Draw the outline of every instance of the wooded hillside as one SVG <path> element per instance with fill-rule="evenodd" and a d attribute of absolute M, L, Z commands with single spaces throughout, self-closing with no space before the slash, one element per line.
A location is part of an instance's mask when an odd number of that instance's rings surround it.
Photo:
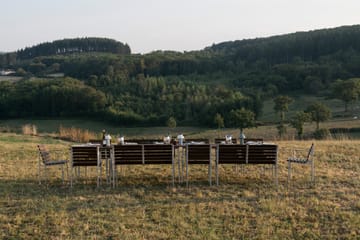
<path fill-rule="evenodd" d="M 230 125 L 229 112 L 243 107 L 254 112 L 256 117 L 260 116 L 264 100 L 273 98 L 278 95 L 287 95 L 293 92 L 329 96 L 334 81 L 360 78 L 360 25 L 337 28 L 295 33 L 265 38 L 243 40 L 221 43 L 196 51 L 188 52 L 158 51 L 147 54 L 130 54 L 130 47 L 114 40 L 97 38 L 71 39 L 45 43 L 13 53 L 8 53 L 0 56 L 0 68 L 14 69 L 24 80 L 14 83 L 0 82 L 1 95 L 0 111 L 2 117 L 71 115 L 98 116 L 120 124 L 134 124 L 163 125 L 171 115 L 181 124 L 204 125 L 208 126 L 215 125 L 214 117 L 218 112 L 225 120 L 225 125 Z M 59 98 L 66 98 L 74 107 L 68 109 L 58 101 Z M 65 78 L 59 79 L 48 78 L 58 73 L 64 74 Z M 85 88 L 92 97 L 80 94 Z M 34 106 L 43 105 L 41 114 Z M 24 93 L 25 86 L 32 91 Z M 85 107 L 78 102 L 91 105 Z M 10 112 L 7 106 L 13 106 Z M 93 102 L 88 99 L 95 99 L 99 100 Z M 72 88 L 74 92 L 67 92 Z"/>

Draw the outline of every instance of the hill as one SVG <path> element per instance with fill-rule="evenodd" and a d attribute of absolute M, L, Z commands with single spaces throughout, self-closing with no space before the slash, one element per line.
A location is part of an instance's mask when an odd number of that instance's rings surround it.
<path fill-rule="evenodd" d="M 112 39 L 102 38 L 97 38 L 94 37 L 90 38 L 83 38 L 67 39 L 59 40 L 51 42 L 42 43 L 32 47 L 23 49 L 17 51 L 17 59 L 22 60 L 29 59 L 41 56 L 55 55 L 59 54 L 91 52 L 108 52 L 118 54 L 130 54 L 131 52 L 130 47 L 126 44 L 116 41 Z"/>
<path fill-rule="evenodd" d="M 139 54 L 130 54 L 130 47 L 114 40 L 102 39 L 109 48 L 91 47 L 87 44 L 101 42 L 98 38 L 63 40 L 38 45 L 32 48 L 0 56 L 0 67 L 16 69 L 18 75 L 24 76 L 24 80 L 10 86 L 6 83 L 0 84 L 0 90 L 4 91 L 0 108 L 3 117 L 15 117 L 40 116 L 51 117 L 80 115 L 88 117 L 105 119 L 120 125 L 165 125 L 168 118 L 172 115 L 182 125 L 214 126 L 214 116 L 218 113 L 224 118 L 226 127 L 231 125 L 229 112 L 233 109 L 246 108 L 254 112 L 258 120 L 261 115 L 263 104 L 278 95 L 300 95 L 306 93 L 318 98 L 328 97 L 333 83 L 338 79 L 360 78 L 360 25 L 334 28 L 295 33 L 265 38 L 242 40 L 217 44 L 198 51 L 186 52 L 158 51 L 143 55 Z M 85 87 L 91 92 L 93 97 L 83 94 L 73 95 Z M 67 104 L 77 107 L 70 109 L 58 99 L 67 98 Z M 63 73 L 65 78 L 48 78 L 57 73 Z M 63 52 L 61 46 L 68 43 L 68 47 Z M 120 52 L 115 49 L 122 47 Z M 93 104 L 89 99 L 96 100 Z"/>

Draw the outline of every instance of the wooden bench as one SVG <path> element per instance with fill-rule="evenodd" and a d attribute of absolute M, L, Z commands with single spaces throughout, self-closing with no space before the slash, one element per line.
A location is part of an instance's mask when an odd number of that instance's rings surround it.
<path fill-rule="evenodd" d="M 82 146 L 78 145 L 80 146 L 72 146 L 71 149 L 71 188 L 73 184 L 73 169 L 77 167 L 79 171 L 81 167 L 96 167 L 98 175 L 97 176 L 97 186 L 101 185 L 100 184 L 101 170 L 101 158 L 100 153 L 99 146 Z"/>
<path fill-rule="evenodd" d="M 211 145 L 209 144 L 187 144 L 186 147 L 186 184 L 188 187 L 188 171 L 189 165 L 197 164 L 198 165 L 202 164 L 207 165 L 208 165 L 208 173 L 209 183 L 211 186 Z"/>
<path fill-rule="evenodd" d="M 216 181 L 218 186 L 219 181 L 218 166 L 220 164 L 269 164 L 274 166 L 275 174 L 275 182 L 277 186 L 277 161 L 278 149 L 277 145 L 268 144 L 258 145 L 246 145 L 234 144 L 232 145 L 220 144 L 217 146 L 216 167 Z"/>
<path fill-rule="evenodd" d="M 115 186 L 116 178 L 116 165 L 137 165 L 160 164 L 172 164 L 172 182 L 174 187 L 175 168 L 174 167 L 174 146 L 169 144 L 146 144 L 128 145 L 113 145 L 113 186 Z"/>

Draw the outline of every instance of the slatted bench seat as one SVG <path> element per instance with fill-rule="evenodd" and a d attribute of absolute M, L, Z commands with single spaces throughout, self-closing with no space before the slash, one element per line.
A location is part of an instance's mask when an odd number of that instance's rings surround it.
<path fill-rule="evenodd" d="M 218 166 L 220 164 L 269 164 L 274 166 L 275 174 L 275 182 L 277 185 L 277 159 L 278 149 L 277 145 L 268 144 L 258 145 L 246 145 L 234 144 L 232 145 L 220 144 L 217 146 L 216 169 L 216 181 L 218 186 L 219 181 Z"/>

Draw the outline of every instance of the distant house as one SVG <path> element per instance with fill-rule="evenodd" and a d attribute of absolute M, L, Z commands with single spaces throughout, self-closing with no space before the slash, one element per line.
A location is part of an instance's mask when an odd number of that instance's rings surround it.
<path fill-rule="evenodd" d="M 8 69 L 4 70 L 1 70 L 0 73 L 1 76 L 6 76 L 11 75 L 17 73 L 13 70 Z"/>

